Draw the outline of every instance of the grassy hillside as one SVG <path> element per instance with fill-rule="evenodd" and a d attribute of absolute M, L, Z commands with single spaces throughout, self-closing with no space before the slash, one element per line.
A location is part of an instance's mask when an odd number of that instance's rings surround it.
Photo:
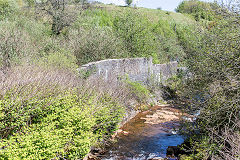
<path fill-rule="evenodd" d="M 118 7 L 111 5 L 97 5 L 84 9 L 81 6 L 72 4 L 67 6 L 59 23 L 67 23 L 61 30 L 59 35 L 55 36 L 52 30 L 53 18 L 45 9 L 52 9 L 41 7 L 19 7 L 14 6 L 14 12 L 9 11 L 2 20 L 0 29 L 1 39 L 3 42 L 1 46 L 2 50 L 2 54 L 8 54 L 0 57 L 2 66 L 7 65 L 5 61 L 12 64 L 19 64 L 25 62 L 29 63 L 35 60 L 42 64 L 47 61 L 55 65 L 70 68 L 77 68 L 74 64 L 81 65 L 93 61 L 109 58 L 142 57 L 147 57 L 152 56 L 155 63 L 162 63 L 178 59 L 184 55 L 184 51 L 178 40 L 178 34 L 187 25 L 195 25 L 195 21 L 190 17 L 177 13 L 141 8 Z M 18 39 L 17 43 L 14 39 Z"/>

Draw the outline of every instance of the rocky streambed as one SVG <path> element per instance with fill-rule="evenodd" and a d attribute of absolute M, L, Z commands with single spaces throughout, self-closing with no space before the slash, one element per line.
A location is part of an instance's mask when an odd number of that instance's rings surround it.
<path fill-rule="evenodd" d="M 110 160 L 148 160 L 152 159 L 157 160 L 163 159 L 169 156 L 169 159 L 176 159 L 173 154 L 174 153 L 170 150 L 175 148 L 170 146 L 176 146 L 181 144 L 184 142 L 184 138 L 181 134 L 180 136 L 177 131 L 180 125 L 181 120 L 187 117 L 190 119 L 192 118 L 188 115 L 183 113 L 179 110 L 169 105 L 162 105 L 153 107 L 147 111 L 142 112 L 138 114 L 124 125 L 116 133 L 113 138 L 116 142 L 111 145 L 104 154 L 96 153 L 97 159 Z M 167 155 L 167 149 L 169 153 L 172 155 Z"/>

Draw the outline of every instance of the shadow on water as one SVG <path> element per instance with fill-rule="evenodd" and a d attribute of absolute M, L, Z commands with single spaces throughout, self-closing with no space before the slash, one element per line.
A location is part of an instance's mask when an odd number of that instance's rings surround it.
<path fill-rule="evenodd" d="M 176 146 L 184 142 L 184 137 L 173 132 L 179 127 L 179 119 L 174 121 L 169 121 L 160 123 L 156 123 L 152 124 L 146 123 L 146 117 L 150 116 L 160 110 L 158 109 L 163 109 L 163 107 L 155 107 L 149 111 L 140 113 L 134 118 L 127 123 L 122 127 L 123 132 L 119 133 L 116 139 L 118 141 L 112 145 L 109 150 L 107 154 L 100 159 L 109 160 L 144 160 L 156 157 L 166 157 L 166 153 L 168 146 Z M 165 108 L 165 110 L 171 110 L 171 112 L 177 112 L 176 109 L 169 108 Z M 158 118 L 160 117 L 155 117 Z"/>

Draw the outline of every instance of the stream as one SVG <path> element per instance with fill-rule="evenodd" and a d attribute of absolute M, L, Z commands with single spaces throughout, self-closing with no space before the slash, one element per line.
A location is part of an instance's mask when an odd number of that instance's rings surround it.
<path fill-rule="evenodd" d="M 156 159 L 160 159 L 166 157 L 166 153 L 168 146 L 176 146 L 184 142 L 184 137 L 176 133 L 177 128 L 178 130 L 180 120 L 183 115 L 180 110 L 176 109 L 166 105 L 161 106 L 156 106 L 147 111 L 138 114 L 121 128 L 115 138 L 116 143 L 112 144 L 107 153 L 102 156 L 101 159 L 106 160 L 139 160 Z"/>

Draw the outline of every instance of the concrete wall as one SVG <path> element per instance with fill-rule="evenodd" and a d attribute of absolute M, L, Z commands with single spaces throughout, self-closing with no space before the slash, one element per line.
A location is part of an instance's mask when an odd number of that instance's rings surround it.
<path fill-rule="evenodd" d="M 169 78 L 170 78 L 177 73 L 178 65 L 179 64 L 175 61 L 173 62 L 172 62 L 164 64 L 153 64 L 153 66 L 151 72 L 151 73 L 154 77 L 154 81 L 159 82 L 163 82 L 167 80 Z"/>
<path fill-rule="evenodd" d="M 79 70 L 82 75 L 86 77 L 93 78 L 102 78 L 106 80 L 117 80 L 122 77 L 128 76 L 130 80 L 140 82 L 146 84 L 150 82 L 151 81 L 159 82 L 163 82 L 168 78 L 169 78 L 177 72 L 177 62 L 173 62 L 165 64 L 153 64 L 152 62 L 152 58 L 130 58 L 126 59 L 109 59 L 96 62 L 89 63 L 80 67 Z"/>

